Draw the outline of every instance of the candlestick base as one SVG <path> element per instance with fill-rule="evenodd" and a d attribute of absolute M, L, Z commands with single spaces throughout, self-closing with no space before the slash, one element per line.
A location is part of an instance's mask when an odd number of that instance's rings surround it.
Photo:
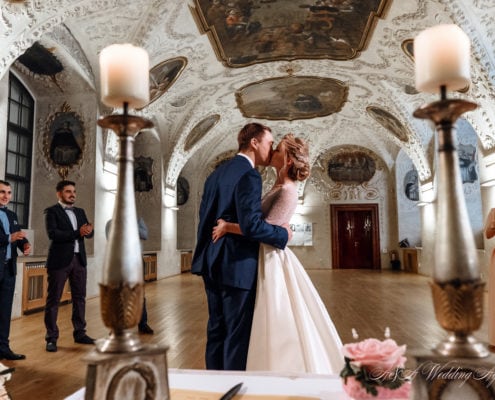
<path fill-rule="evenodd" d="M 443 328 L 450 332 L 447 338 L 436 346 L 435 351 L 443 356 L 480 358 L 487 357 L 489 354 L 486 344 L 478 341 L 470 333 L 479 329 L 483 319 L 483 300 L 485 283 L 479 282 L 474 282 L 472 283 L 464 283 L 459 285 L 431 283 L 435 313 L 437 320 Z"/>

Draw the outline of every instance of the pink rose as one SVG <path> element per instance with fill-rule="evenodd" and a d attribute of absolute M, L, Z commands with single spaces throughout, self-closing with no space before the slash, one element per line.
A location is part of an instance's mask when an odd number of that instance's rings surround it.
<path fill-rule="evenodd" d="M 404 354 L 406 350 L 406 345 L 398 346 L 394 340 L 388 339 L 382 341 L 372 338 L 355 343 L 345 344 L 343 352 L 345 357 L 349 358 L 352 364 L 358 367 L 364 366 L 369 371 L 378 374 L 388 372 L 396 368 L 404 367 L 406 360 Z"/>
<path fill-rule="evenodd" d="M 352 398 L 357 399 L 388 399 L 399 400 L 401 399 L 406 400 L 410 398 L 411 387 L 412 387 L 410 382 L 405 382 L 403 385 L 396 389 L 391 389 L 383 387 L 376 387 L 378 393 L 376 397 L 366 391 L 363 387 L 360 382 L 356 381 L 354 377 L 348 377 L 347 382 L 343 384 L 344 391 Z"/>

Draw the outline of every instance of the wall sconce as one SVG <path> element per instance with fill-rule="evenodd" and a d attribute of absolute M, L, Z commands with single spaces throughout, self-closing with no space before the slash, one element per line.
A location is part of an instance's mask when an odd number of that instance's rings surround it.
<path fill-rule="evenodd" d="M 365 219 L 364 223 L 363 228 L 366 233 L 369 233 L 371 229 L 371 220 L 369 216 L 368 215 Z"/>
<path fill-rule="evenodd" d="M 352 232 L 354 228 L 354 225 L 350 222 L 352 221 L 348 220 L 347 223 L 346 229 L 349 235 L 352 235 Z"/>

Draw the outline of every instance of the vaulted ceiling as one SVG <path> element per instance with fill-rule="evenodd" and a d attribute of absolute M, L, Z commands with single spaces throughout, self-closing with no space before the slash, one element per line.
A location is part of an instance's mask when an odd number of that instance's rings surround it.
<path fill-rule="evenodd" d="M 151 67 L 170 60 L 153 71 L 157 86 L 152 103 L 137 112 L 154 121 L 167 165 L 164 173 L 166 184 L 173 186 L 183 167 L 192 156 L 206 165 L 223 153 L 236 148 L 236 133 L 249 119 L 261 120 L 273 128 L 276 138 L 290 131 L 306 137 L 311 143 L 313 161 L 329 150 L 348 145 L 360 146 L 374 153 L 391 169 L 401 149 L 412 159 L 422 182 L 432 179 L 431 142 L 434 129 L 426 122 L 412 117 L 414 110 L 426 103 L 436 100 L 435 96 L 417 92 L 414 88 L 414 64 L 411 52 L 411 40 L 423 29 L 440 23 L 456 23 L 467 33 L 472 42 L 472 83 L 465 93 L 448 93 L 452 97 L 462 97 L 476 101 L 481 107 L 465 116 L 478 134 L 483 152 L 491 152 L 495 145 L 495 3 L 491 0 L 285 0 L 200 0 L 188 1 L 166 0 L 28 0 L 2 2 L 0 20 L 0 78 L 13 66 L 19 73 L 32 76 L 34 94 L 41 99 L 49 97 L 52 90 L 69 94 L 92 91 L 99 98 L 99 74 L 98 55 L 103 48 L 114 43 L 131 43 L 145 48 L 149 54 Z M 44 47 L 63 67 L 53 75 L 38 70 L 20 57 L 36 42 Z"/>

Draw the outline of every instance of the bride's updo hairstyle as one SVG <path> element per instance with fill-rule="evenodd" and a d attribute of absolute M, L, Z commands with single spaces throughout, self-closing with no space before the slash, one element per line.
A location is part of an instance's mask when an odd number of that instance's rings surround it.
<path fill-rule="evenodd" d="M 285 135 L 282 139 L 285 145 L 286 157 L 289 157 L 293 162 L 288 169 L 287 174 L 289 178 L 295 181 L 302 181 L 309 177 L 310 173 L 309 154 L 309 148 L 307 142 L 300 138 L 296 137 L 291 133 Z"/>

